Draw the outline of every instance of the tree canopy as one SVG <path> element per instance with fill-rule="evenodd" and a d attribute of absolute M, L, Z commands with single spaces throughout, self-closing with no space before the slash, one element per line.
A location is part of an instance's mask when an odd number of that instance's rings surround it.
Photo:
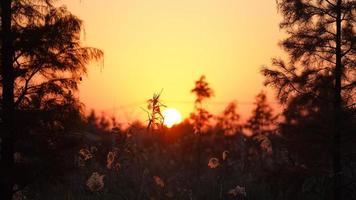
<path fill-rule="evenodd" d="M 82 77 L 87 72 L 86 67 L 90 60 L 94 59 L 97 60 L 102 58 L 103 52 L 99 49 L 88 47 L 83 47 L 80 40 L 81 32 L 83 27 L 82 21 L 72 14 L 64 7 L 55 7 L 53 1 L 43 0 L 32 1 L 26 0 L 16 0 L 12 2 L 12 28 L 13 42 L 12 63 L 14 70 L 14 101 L 16 109 L 23 109 L 33 107 L 40 108 L 49 107 L 54 104 L 61 104 L 65 99 L 65 97 L 72 96 L 74 92 L 78 89 L 78 84 Z"/>
<path fill-rule="evenodd" d="M 308 170 L 322 169 L 323 174 L 332 174 L 334 189 L 334 199 L 343 198 L 342 193 L 343 165 L 343 158 L 347 152 L 344 147 L 351 145 L 347 140 L 353 129 L 350 125 L 354 124 L 355 108 L 354 110 L 356 78 L 355 74 L 356 54 L 355 34 L 356 14 L 355 10 L 356 6 L 356 0 L 277 0 L 277 6 L 283 18 L 280 28 L 286 31 L 288 36 L 280 44 L 289 56 L 287 61 L 277 58 L 272 60 L 273 67 L 263 69 L 262 72 L 266 78 L 265 84 L 273 86 L 277 91 L 277 96 L 281 102 L 287 105 L 284 112 L 285 122 L 280 124 L 280 130 L 286 142 L 286 146 L 294 155 L 298 161 L 306 164 Z"/>
<path fill-rule="evenodd" d="M 14 0 L 1 2 L 2 15 L 1 19 L 2 23 L 2 58 L 0 78 L 1 82 L 0 104 L 1 140 L 1 176 L 6 177 L 2 179 L 0 187 L 5 199 L 11 199 L 15 184 L 22 187 L 32 180 L 36 170 L 29 170 L 27 166 L 19 171 L 19 165 L 15 164 L 14 155 L 18 150 L 27 151 L 32 159 L 38 161 L 31 163 L 31 167 L 39 165 L 44 175 L 54 167 L 50 164 L 58 163 L 59 153 L 55 149 L 63 148 L 63 136 L 61 139 L 52 137 L 56 133 L 66 133 L 70 130 L 79 128 L 82 120 L 80 111 L 81 106 L 75 94 L 78 89 L 78 84 L 86 72 L 86 68 L 91 60 L 98 60 L 103 57 L 103 53 L 100 49 L 82 46 L 80 39 L 83 24 L 81 20 L 72 14 L 64 7 L 57 7 L 53 0 Z M 51 153 L 57 154 L 51 158 L 47 155 Z M 47 160 L 46 164 L 40 162 Z M 32 147 L 31 152 L 27 149 Z"/>

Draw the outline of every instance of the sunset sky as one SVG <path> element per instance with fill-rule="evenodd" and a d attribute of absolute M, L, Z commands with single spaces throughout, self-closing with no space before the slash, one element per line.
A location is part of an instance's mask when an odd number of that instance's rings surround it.
<path fill-rule="evenodd" d="M 68 6 L 69 10 L 84 21 L 85 29 L 83 40 L 83 45 L 101 48 L 105 54 L 103 68 L 101 63 L 92 64 L 89 68 L 88 77 L 84 78 L 80 88 L 80 97 L 88 109 L 92 108 L 108 114 L 114 114 L 123 122 L 131 121 L 136 118 L 143 119 L 146 115 L 140 107 L 145 107 L 145 100 L 151 97 L 153 93 L 163 90 L 162 99 L 165 104 L 182 112 L 183 117 L 187 117 L 192 110 L 194 97 L 190 92 L 194 85 L 194 81 L 204 74 L 215 92 L 215 97 L 211 99 L 207 105 L 208 109 L 214 113 L 220 113 L 229 101 L 237 100 L 239 112 L 245 118 L 249 116 L 254 96 L 262 89 L 268 90 L 270 102 L 274 102 L 272 91 L 263 87 L 263 77 L 259 72 L 262 65 L 269 65 L 272 57 L 284 55 L 278 46 L 278 42 L 283 38 L 283 32 L 279 30 L 278 24 L 281 18 L 277 15 L 275 0 L 114 0 L 65 0 L 60 3 Z"/>

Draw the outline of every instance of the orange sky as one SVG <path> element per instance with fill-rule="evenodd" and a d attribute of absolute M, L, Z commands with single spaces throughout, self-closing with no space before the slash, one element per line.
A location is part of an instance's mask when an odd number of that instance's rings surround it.
<path fill-rule="evenodd" d="M 62 1 L 73 13 L 81 18 L 85 24 L 85 36 L 82 44 L 99 48 L 105 52 L 104 66 L 101 70 L 99 63 L 89 66 L 89 74 L 83 81 L 80 88 L 80 96 L 87 108 L 93 108 L 111 114 L 115 113 L 121 121 L 130 121 L 136 118 L 143 119 L 146 115 L 140 107 L 145 107 L 144 101 L 151 97 L 153 93 L 163 90 L 162 98 L 166 105 L 177 109 L 182 112 L 183 117 L 187 117 L 192 110 L 194 97 L 189 91 L 194 87 L 194 83 L 202 74 L 206 75 L 207 80 L 215 91 L 215 96 L 207 105 L 208 109 L 214 113 L 219 113 L 229 101 L 236 100 L 240 102 L 239 111 L 245 118 L 249 115 L 254 97 L 263 87 L 263 77 L 259 73 L 261 66 L 269 64 L 272 57 L 283 55 L 277 44 L 284 37 L 278 26 L 280 18 L 277 14 L 275 0 L 122 0 L 67 0 Z M 269 91 L 269 97 L 275 96 Z"/>

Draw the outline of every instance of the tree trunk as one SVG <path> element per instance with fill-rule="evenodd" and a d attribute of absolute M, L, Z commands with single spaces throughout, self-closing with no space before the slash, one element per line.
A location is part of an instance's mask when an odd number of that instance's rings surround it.
<path fill-rule="evenodd" d="M 334 184 L 334 200 L 340 200 L 342 197 L 342 192 L 340 187 L 341 171 L 341 161 L 340 150 L 341 126 L 342 108 L 341 91 L 341 87 L 342 67 L 341 36 L 341 6 L 342 0 L 338 0 L 336 7 L 337 16 L 336 23 L 336 62 L 334 74 L 335 83 L 334 94 L 334 125 L 333 148 L 333 162 Z"/>
<path fill-rule="evenodd" d="M 199 132 L 197 133 L 196 150 L 197 155 L 196 159 L 196 177 L 194 189 L 195 190 L 194 192 L 197 200 L 199 200 L 201 197 L 201 149 L 201 141 L 202 137 L 201 128 L 199 128 Z"/>
<path fill-rule="evenodd" d="M 14 143 L 15 139 L 13 127 L 14 113 L 14 81 L 12 59 L 12 47 L 11 24 L 11 0 L 1 0 L 1 25 L 2 23 L 1 32 L 2 43 L 1 56 L 1 65 L 2 87 L 2 111 L 3 129 L 1 132 L 1 150 L 0 171 L 1 175 L 0 186 L 0 195 L 1 199 L 8 200 L 12 199 L 12 192 L 14 184 L 13 176 L 14 164 Z"/>

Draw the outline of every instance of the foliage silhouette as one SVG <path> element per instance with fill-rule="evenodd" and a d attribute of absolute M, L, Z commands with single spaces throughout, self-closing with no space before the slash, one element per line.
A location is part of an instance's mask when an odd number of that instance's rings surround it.
<path fill-rule="evenodd" d="M 195 129 L 196 134 L 201 134 L 204 128 L 208 125 L 209 121 L 212 117 L 212 116 L 203 106 L 203 100 L 208 99 L 214 95 L 214 94 L 213 90 L 209 87 L 209 84 L 204 80 L 206 79 L 204 75 L 199 78 L 199 80 L 195 82 L 195 87 L 190 91 L 196 95 L 196 98 L 194 106 L 195 110 L 194 111 L 191 115 L 190 118 L 192 119 Z"/>
<path fill-rule="evenodd" d="M 194 198 L 201 198 L 201 191 L 200 187 L 201 181 L 201 156 L 202 152 L 201 139 L 203 133 L 208 127 L 210 119 L 213 117 L 203 106 L 203 100 L 208 99 L 214 95 L 214 93 L 205 79 L 206 79 L 203 74 L 195 83 L 195 87 L 191 91 L 192 94 L 193 92 L 196 96 L 194 107 L 194 112 L 190 114 L 190 118 L 194 126 L 194 132 L 196 135 L 196 174 L 195 187 L 193 191 L 196 197 Z"/>
<path fill-rule="evenodd" d="M 149 110 L 148 114 L 149 122 L 147 126 L 147 128 L 148 130 L 153 129 L 151 130 L 156 130 L 162 127 L 164 122 L 164 117 L 161 112 L 161 107 L 165 107 L 165 105 L 161 103 L 160 98 L 162 92 L 158 94 L 154 94 L 152 98 L 147 101 L 148 105 L 147 107 Z"/>
<path fill-rule="evenodd" d="M 14 164 L 14 133 L 13 126 L 14 128 L 14 106 L 13 108 L 14 100 L 14 70 L 12 66 L 12 54 L 13 50 L 12 45 L 11 20 L 11 0 L 0 1 L 1 11 L 1 81 L 1 88 L 2 86 L 1 95 L 1 121 L 0 120 L 2 130 L 1 139 L 1 151 L 0 172 L 1 177 L 4 177 L 0 181 L 0 192 L 4 197 L 6 199 L 11 199 L 14 183 L 12 179 Z"/>
<path fill-rule="evenodd" d="M 216 117 L 217 122 L 216 126 L 219 127 L 221 127 L 223 130 L 225 135 L 232 135 L 236 133 L 237 131 L 241 131 L 241 126 L 239 123 L 240 116 L 237 112 L 237 104 L 236 102 L 232 102 L 228 104 L 224 110 L 220 115 Z"/>
<path fill-rule="evenodd" d="M 314 109 L 324 117 L 312 127 L 308 127 L 307 131 L 315 131 L 316 126 L 325 127 L 323 133 L 309 133 L 296 129 L 294 134 L 305 139 L 295 140 L 293 145 L 288 146 L 302 145 L 301 140 L 314 140 L 313 145 L 309 151 L 320 153 L 326 151 L 325 155 L 332 155 L 332 164 L 333 174 L 329 173 L 334 179 L 334 199 L 348 199 L 342 193 L 342 180 L 341 145 L 342 139 L 349 131 L 343 131 L 352 120 L 344 117 L 349 104 L 354 104 L 355 76 L 355 61 L 356 56 L 355 45 L 355 11 L 356 2 L 352 0 L 326 0 L 310 1 L 288 0 L 277 1 L 278 8 L 283 17 L 280 27 L 288 32 L 288 38 L 282 41 L 281 45 L 290 57 L 288 64 L 280 59 L 273 59 L 272 64 L 275 68 L 263 68 L 262 73 L 267 77 L 266 84 L 274 86 L 277 90 L 277 95 L 282 103 L 287 104 L 286 114 L 293 112 L 310 113 L 315 113 Z M 282 132 L 288 140 L 293 131 L 289 128 L 289 133 Z M 295 109 L 297 101 L 303 109 L 298 111 Z M 325 126 L 325 121 L 333 121 L 332 126 Z M 322 105 L 326 105 L 332 109 L 321 110 Z M 320 104 L 316 108 L 310 107 L 316 103 Z M 322 145 L 322 147 L 314 149 L 317 145 Z M 316 137 L 324 139 L 315 141 Z M 299 152 L 305 155 L 304 151 Z M 320 159 L 325 159 L 323 155 Z M 304 120 L 310 123 L 312 121 Z M 330 116 L 327 120 L 326 116 Z"/>
<path fill-rule="evenodd" d="M 52 133 L 61 132 L 60 129 L 69 129 L 67 120 L 73 117 L 80 118 L 80 105 L 74 93 L 78 88 L 78 83 L 86 72 L 86 66 L 91 59 L 99 60 L 103 55 L 102 51 L 94 48 L 81 46 L 80 37 L 82 22 L 63 7 L 55 7 L 52 1 L 44 0 L 33 1 L 23 0 L 2 1 L 2 8 L 5 12 L 2 16 L 3 32 L 11 31 L 11 37 L 3 37 L 2 54 L 11 58 L 3 60 L 1 77 L 2 81 L 1 106 L 3 122 L 2 126 L 9 131 L 1 132 L 10 134 L 2 134 L 2 168 L 1 173 L 12 177 L 2 183 L 3 188 L 8 187 L 3 192 L 7 194 L 5 199 L 11 199 L 13 187 L 15 183 L 13 179 L 15 173 L 14 162 L 11 158 L 18 147 L 14 144 L 31 139 L 25 136 L 35 129 L 43 128 L 39 133 L 44 133 L 48 131 Z M 7 26 L 10 22 L 11 28 Z M 15 122 L 18 126 L 14 127 Z"/>
<path fill-rule="evenodd" d="M 55 7 L 52 0 L 1 0 L 1 81 L 0 114 L 1 176 L 0 195 L 2 199 L 192 199 L 200 200 L 233 199 L 265 200 L 330 199 L 333 192 L 336 199 L 355 199 L 356 152 L 354 132 L 356 128 L 354 98 L 355 35 L 354 30 L 355 1 L 345 0 L 277 0 L 278 8 L 283 17 L 281 26 L 290 36 L 280 44 L 290 56 L 288 62 L 280 59 L 273 59 L 271 68 L 261 70 L 266 77 L 266 84 L 275 87 L 278 97 L 285 107 L 280 119 L 275 116 L 264 92 L 257 94 L 254 108 L 247 122 L 241 123 L 236 102 L 229 103 L 219 116 L 213 116 L 203 104 L 215 94 L 203 75 L 199 78 L 191 92 L 195 95 L 194 110 L 189 119 L 171 128 L 164 127 L 160 94 L 155 94 L 148 102 L 148 126 L 136 122 L 123 129 L 113 116 L 111 120 L 103 113 L 99 115 L 93 110 L 88 116 L 83 113 L 83 105 L 78 101 L 76 92 L 89 61 L 101 59 L 103 54 L 99 49 L 82 47 L 80 40 L 82 22 L 63 7 Z M 159 127 L 159 134 L 152 134 Z"/>
<path fill-rule="evenodd" d="M 256 96 L 255 104 L 255 108 L 252 111 L 252 115 L 248 120 L 245 125 L 245 128 L 250 130 L 252 135 L 252 136 L 261 135 L 266 135 L 272 133 L 274 130 L 277 117 L 278 116 L 274 116 L 273 111 L 269 104 L 267 102 L 267 98 L 266 94 L 262 91 Z"/>

